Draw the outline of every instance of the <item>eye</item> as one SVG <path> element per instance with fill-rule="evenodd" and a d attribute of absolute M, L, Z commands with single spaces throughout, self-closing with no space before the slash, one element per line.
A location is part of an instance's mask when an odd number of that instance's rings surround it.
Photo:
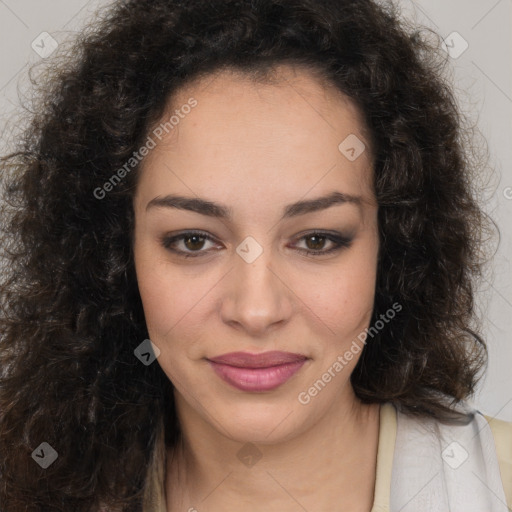
<path fill-rule="evenodd" d="M 168 237 L 164 237 L 161 242 L 164 248 L 179 255 L 180 256 L 185 258 L 201 256 L 203 254 L 210 251 L 201 250 L 204 246 L 206 240 L 211 242 L 215 239 L 205 233 L 197 231 L 191 231 Z M 176 242 L 180 242 L 182 248 L 175 248 Z"/>
<path fill-rule="evenodd" d="M 336 252 L 351 245 L 352 241 L 352 237 L 348 237 L 337 233 L 315 231 L 303 235 L 297 240 L 304 240 L 306 245 L 305 249 L 298 249 L 308 255 L 319 256 Z M 328 241 L 331 245 L 330 249 L 324 250 L 325 245 Z"/>
<path fill-rule="evenodd" d="M 203 256 L 213 250 L 209 249 L 204 250 L 205 244 L 216 240 L 206 233 L 198 231 L 191 231 L 176 235 L 163 237 L 161 243 L 164 248 L 184 258 L 197 257 Z M 306 244 L 306 248 L 298 248 L 297 250 L 308 255 L 319 256 L 330 254 L 350 246 L 353 238 L 337 233 L 316 231 L 305 234 L 296 240 L 300 241 L 304 240 Z M 325 251 L 324 247 L 327 242 L 332 246 Z"/>

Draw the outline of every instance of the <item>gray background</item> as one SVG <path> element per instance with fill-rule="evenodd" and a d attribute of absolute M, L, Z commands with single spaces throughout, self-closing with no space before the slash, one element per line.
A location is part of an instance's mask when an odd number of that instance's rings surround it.
<path fill-rule="evenodd" d="M 496 221 L 501 231 L 501 242 L 492 266 L 492 273 L 485 278 L 478 299 L 479 308 L 485 319 L 485 337 L 488 342 L 490 355 L 489 370 L 479 387 L 475 403 L 485 413 L 512 421 L 512 278 L 512 136 L 512 0 L 400 0 L 400 4 L 407 19 L 433 29 L 448 43 L 450 55 L 450 76 L 453 81 L 462 110 L 474 123 L 487 140 L 491 166 L 496 169 L 497 176 L 482 189 L 482 195 L 486 202 L 486 209 Z M 30 101 L 30 89 L 27 83 L 27 72 L 30 65 L 43 59 L 31 46 L 34 41 L 41 46 L 41 32 L 48 32 L 59 45 L 56 52 L 64 51 L 66 43 L 100 7 L 111 3 L 103 0 L 0 0 L 0 153 L 4 153 L 20 125 L 19 110 L 19 98 Z"/>

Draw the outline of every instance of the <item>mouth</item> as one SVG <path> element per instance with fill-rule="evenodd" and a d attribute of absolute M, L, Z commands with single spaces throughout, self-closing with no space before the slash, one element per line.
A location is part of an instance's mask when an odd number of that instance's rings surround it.
<path fill-rule="evenodd" d="M 239 390 L 251 392 L 260 392 L 273 390 L 285 383 L 304 365 L 308 358 L 304 355 L 287 352 L 272 351 L 259 354 L 252 354 L 245 352 L 235 352 L 208 359 L 210 366 L 221 379 Z"/>

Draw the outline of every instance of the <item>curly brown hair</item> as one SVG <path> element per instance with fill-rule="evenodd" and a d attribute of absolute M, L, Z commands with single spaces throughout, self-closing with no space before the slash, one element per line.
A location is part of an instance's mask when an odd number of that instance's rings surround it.
<path fill-rule="evenodd" d="M 142 365 L 134 356 L 134 350 L 148 335 L 135 275 L 132 248 L 134 217 L 132 199 L 137 183 L 137 167 L 100 200 L 94 192 L 131 158 L 165 110 L 169 97 L 188 82 L 224 67 L 240 70 L 255 80 L 267 80 L 276 64 L 291 63 L 313 70 L 359 105 L 371 137 L 374 163 L 374 187 L 379 206 L 380 247 L 373 323 L 397 301 L 404 309 L 366 345 L 350 380 L 358 397 L 366 403 L 394 402 L 407 412 L 446 419 L 457 402 L 471 395 L 486 360 L 486 348 L 475 317 L 474 292 L 485 261 L 482 241 L 489 222 L 477 203 L 473 180 L 480 168 L 470 156 L 468 131 L 443 71 L 447 57 L 420 30 L 410 31 L 396 6 L 363 0 L 133 0 L 116 2 L 78 36 L 70 54 L 51 59 L 38 107 L 16 151 L 1 159 L 3 193 L 1 242 L 7 267 L 2 270 L 0 328 L 0 508 L 4 511 L 94 511 L 103 503 L 111 510 L 140 511 L 148 465 L 158 423 L 164 420 L 167 446 L 176 443 L 179 434 L 171 383 L 158 364 Z M 44 440 L 58 451 L 58 459 L 45 470 L 35 464 L 30 455 Z"/>

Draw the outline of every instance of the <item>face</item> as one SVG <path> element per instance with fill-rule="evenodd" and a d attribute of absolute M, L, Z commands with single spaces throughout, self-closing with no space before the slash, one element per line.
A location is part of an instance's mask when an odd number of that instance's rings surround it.
<path fill-rule="evenodd" d="M 350 406 L 355 401 L 349 378 L 360 354 L 355 349 L 351 360 L 344 356 L 370 322 L 374 299 L 378 248 L 377 207 L 372 188 L 372 162 L 362 120 L 357 108 L 338 91 L 321 85 L 309 72 L 282 66 L 277 84 L 257 84 L 240 75 L 225 71 L 189 85 L 176 94 L 162 123 L 150 132 L 152 148 L 143 161 L 134 201 L 135 221 L 134 252 L 137 278 L 150 338 L 160 351 L 157 362 L 172 382 L 179 416 L 185 427 L 211 429 L 240 442 L 276 443 L 304 432 L 332 410 Z M 234 351 L 239 355 L 217 359 Z M 259 360 L 246 355 L 264 354 Z"/>

